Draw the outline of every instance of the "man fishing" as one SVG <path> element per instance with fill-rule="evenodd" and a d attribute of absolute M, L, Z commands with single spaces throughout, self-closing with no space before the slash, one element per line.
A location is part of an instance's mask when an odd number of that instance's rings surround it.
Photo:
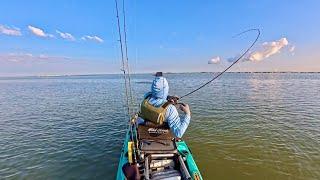
<path fill-rule="evenodd" d="M 175 137 L 181 138 L 185 132 L 190 122 L 191 116 L 190 108 L 188 104 L 181 103 L 177 103 L 177 97 L 168 97 L 169 87 L 168 83 L 165 77 L 162 76 L 162 72 L 157 72 L 151 86 L 151 92 L 146 93 L 143 101 L 141 104 L 140 116 L 139 120 L 139 124 L 144 123 L 150 122 L 154 124 L 159 125 L 167 124 Z M 184 115 L 180 116 L 177 110 L 177 107 L 184 112 Z"/>

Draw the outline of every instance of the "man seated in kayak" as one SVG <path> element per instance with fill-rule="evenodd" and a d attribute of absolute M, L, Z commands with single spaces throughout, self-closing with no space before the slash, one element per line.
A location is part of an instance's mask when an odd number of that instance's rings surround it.
<path fill-rule="evenodd" d="M 151 91 L 145 95 L 144 100 L 141 105 L 140 117 L 147 121 L 149 121 L 157 125 L 161 125 L 167 123 L 171 131 L 176 137 L 181 138 L 185 132 L 189 124 L 191 117 L 191 113 L 188 104 L 178 104 L 178 108 L 184 112 L 184 114 L 180 116 L 177 110 L 176 106 L 169 102 L 167 100 L 169 90 L 169 86 L 167 81 L 165 77 L 163 77 L 161 72 L 158 72 L 151 86 Z M 139 124 L 145 122 L 141 118 Z"/>

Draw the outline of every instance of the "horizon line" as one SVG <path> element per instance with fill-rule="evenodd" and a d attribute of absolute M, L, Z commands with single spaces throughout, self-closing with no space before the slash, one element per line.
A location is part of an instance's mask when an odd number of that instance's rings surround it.
<path fill-rule="evenodd" d="M 79 74 L 59 74 L 37 75 L 22 75 L 4 76 L 0 76 L 0 78 L 15 78 L 34 77 L 55 77 L 74 76 L 92 76 L 111 75 L 123 75 L 123 74 L 119 72 L 120 73 L 97 73 Z M 320 71 L 278 71 L 277 72 L 273 71 L 247 71 L 239 72 L 235 71 L 232 71 L 224 73 L 254 73 L 261 74 L 266 73 L 264 74 L 277 73 L 320 73 Z M 203 71 L 199 71 L 197 72 L 162 72 L 165 74 L 175 74 L 200 73 L 219 73 L 218 71 L 216 72 Z M 142 72 L 138 73 L 131 73 L 131 75 L 148 74 L 154 74 L 154 72 Z"/>

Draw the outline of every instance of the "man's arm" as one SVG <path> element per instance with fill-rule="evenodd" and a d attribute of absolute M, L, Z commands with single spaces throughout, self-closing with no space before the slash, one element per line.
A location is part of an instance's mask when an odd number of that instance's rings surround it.
<path fill-rule="evenodd" d="M 166 119 L 171 130 L 176 137 L 181 138 L 185 132 L 190 122 L 191 117 L 189 107 L 188 105 L 181 105 L 184 107 L 180 107 L 181 110 L 185 112 L 186 113 L 182 116 L 180 118 L 177 110 L 175 106 L 171 105 L 169 105 L 166 114 Z"/>

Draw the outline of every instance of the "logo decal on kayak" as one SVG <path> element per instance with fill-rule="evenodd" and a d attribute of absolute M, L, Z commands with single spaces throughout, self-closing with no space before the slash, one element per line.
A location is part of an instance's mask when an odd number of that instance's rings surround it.
<path fill-rule="evenodd" d="M 167 129 L 151 128 L 149 128 L 148 131 L 149 134 L 155 136 L 156 136 L 169 133 L 169 130 Z"/>

